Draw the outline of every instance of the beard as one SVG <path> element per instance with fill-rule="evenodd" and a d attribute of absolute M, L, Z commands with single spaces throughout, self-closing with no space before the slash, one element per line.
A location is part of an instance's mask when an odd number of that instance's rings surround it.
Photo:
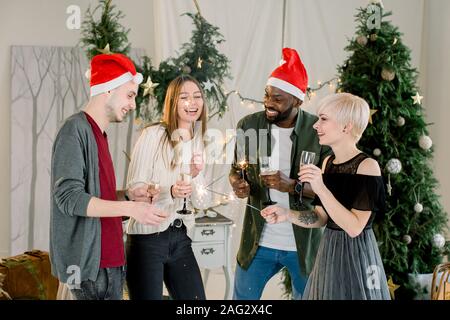
<path fill-rule="evenodd" d="M 119 102 L 116 96 L 116 93 L 112 94 L 106 103 L 106 112 L 108 119 L 111 123 L 119 123 L 123 121 L 124 116 L 120 117 L 117 113 L 120 112 L 121 108 L 120 107 Z"/>
<path fill-rule="evenodd" d="M 292 104 L 283 112 L 278 112 L 278 113 L 275 117 L 271 118 L 267 116 L 267 112 L 265 115 L 268 122 L 272 124 L 276 124 L 285 120 L 289 117 L 294 107 L 294 105 Z"/>

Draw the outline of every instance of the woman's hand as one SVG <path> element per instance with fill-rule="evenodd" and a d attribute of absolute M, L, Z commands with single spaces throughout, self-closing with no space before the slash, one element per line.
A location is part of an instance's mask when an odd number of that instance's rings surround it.
<path fill-rule="evenodd" d="M 323 182 L 321 169 L 316 166 L 312 164 L 309 164 L 305 165 L 301 165 L 300 170 L 298 174 L 299 176 L 299 180 L 303 183 L 309 183 L 314 193 L 318 194 L 325 189 L 325 186 Z"/>
<path fill-rule="evenodd" d="M 261 216 L 265 219 L 267 223 L 272 224 L 283 222 L 289 220 L 289 209 L 281 207 L 275 205 L 273 206 L 269 206 L 262 210 L 261 212 Z"/>
<path fill-rule="evenodd" d="M 149 188 L 148 184 L 144 183 L 136 183 L 126 191 L 126 193 L 128 197 L 131 201 L 142 202 L 146 202 L 151 203 L 151 195 L 149 192 Z"/>
<path fill-rule="evenodd" d="M 203 159 L 203 155 L 200 153 L 194 153 L 191 160 L 190 170 L 192 177 L 195 178 L 200 172 L 203 168 L 204 166 Z"/>
<path fill-rule="evenodd" d="M 171 189 L 171 193 L 173 198 L 186 198 L 192 194 L 192 187 L 190 183 L 179 180 L 179 181 L 176 182 L 176 184 L 172 185 Z"/>

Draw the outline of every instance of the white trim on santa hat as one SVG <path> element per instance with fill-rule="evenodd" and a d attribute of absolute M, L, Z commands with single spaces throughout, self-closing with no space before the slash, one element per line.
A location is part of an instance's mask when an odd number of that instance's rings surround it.
<path fill-rule="evenodd" d="M 270 85 L 278 88 L 298 98 L 303 101 L 305 97 L 305 93 L 303 92 L 297 87 L 288 82 L 285 81 L 278 78 L 270 77 L 267 82 L 267 85 Z"/>
<path fill-rule="evenodd" d="M 132 72 L 127 72 L 122 75 L 118 77 L 107 82 L 92 86 L 90 89 L 90 96 L 92 97 L 97 95 L 114 89 L 132 80 L 137 84 L 141 84 L 143 77 L 141 73 L 136 73 L 135 77 L 130 73 Z"/>

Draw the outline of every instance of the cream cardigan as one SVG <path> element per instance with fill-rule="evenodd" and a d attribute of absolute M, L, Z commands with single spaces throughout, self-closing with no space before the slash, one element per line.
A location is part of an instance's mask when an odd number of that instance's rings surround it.
<path fill-rule="evenodd" d="M 127 234 L 150 234 L 165 231 L 176 218 L 182 218 L 187 228 L 188 236 L 192 237 L 192 230 L 195 223 L 194 215 L 180 215 L 175 212 L 183 207 L 183 199 L 173 199 L 170 193 L 170 189 L 180 178 L 181 172 L 186 172 L 189 167 L 189 163 L 192 156 L 191 145 L 194 140 L 194 146 L 202 146 L 195 151 L 203 152 L 203 145 L 201 139 L 201 134 L 197 134 L 193 140 L 180 144 L 180 163 L 172 170 L 169 165 L 176 152 L 166 142 L 163 146 L 162 142 L 166 134 L 165 129 L 162 125 L 154 125 L 144 129 L 134 147 L 128 172 L 127 181 L 127 189 L 141 182 L 148 183 L 153 180 L 159 181 L 160 187 L 160 195 L 155 205 L 165 211 L 170 213 L 170 217 L 159 226 L 144 225 L 139 223 L 134 219 L 130 218 L 127 228 Z M 205 186 L 205 178 L 201 171 L 192 181 L 193 192 L 190 198 L 195 207 L 203 207 L 205 203 L 210 201 L 207 196 L 198 192 L 200 184 Z"/>

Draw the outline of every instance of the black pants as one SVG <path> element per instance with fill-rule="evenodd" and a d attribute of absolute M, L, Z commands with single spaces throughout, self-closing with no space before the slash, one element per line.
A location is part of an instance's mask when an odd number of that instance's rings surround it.
<path fill-rule="evenodd" d="M 127 269 L 126 278 L 129 294 L 131 300 L 161 300 L 163 295 L 163 280 L 172 299 L 179 300 L 206 300 L 205 294 L 200 271 L 191 246 L 191 240 L 186 233 L 186 228 L 184 225 L 179 228 L 171 226 L 164 232 L 146 235 L 128 235 L 127 242 Z"/>

